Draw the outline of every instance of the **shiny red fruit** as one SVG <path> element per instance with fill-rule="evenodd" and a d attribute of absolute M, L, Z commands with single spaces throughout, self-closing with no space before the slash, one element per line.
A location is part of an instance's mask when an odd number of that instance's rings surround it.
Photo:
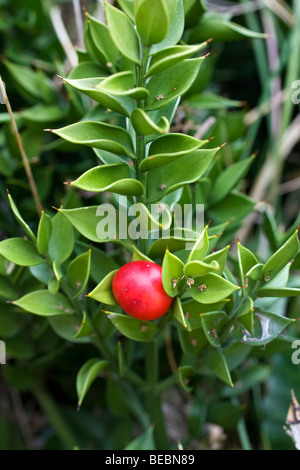
<path fill-rule="evenodd" d="M 112 287 L 113 293 L 115 298 L 118 303 L 126 313 L 135 318 L 148 321 L 154 320 L 164 315 L 169 309 L 174 299 L 165 293 L 162 283 L 162 268 L 155 263 L 148 261 L 132 261 L 121 267 L 114 276 Z"/>

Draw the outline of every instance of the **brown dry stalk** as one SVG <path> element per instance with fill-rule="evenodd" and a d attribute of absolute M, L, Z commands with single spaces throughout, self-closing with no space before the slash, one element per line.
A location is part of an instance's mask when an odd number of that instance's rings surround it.
<path fill-rule="evenodd" d="M 37 211 L 40 217 L 41 213 L 42 207 L 39 195 L 35 181 L 32 172 L 28 158 L 24 149 L 20 135 L 16 124 L 12 110 L 1 76 L 0 77 L 0 90 L 5 102 L 6 107 L 10 117 L 13 129 L 21 156 L 30 187 Z"/>

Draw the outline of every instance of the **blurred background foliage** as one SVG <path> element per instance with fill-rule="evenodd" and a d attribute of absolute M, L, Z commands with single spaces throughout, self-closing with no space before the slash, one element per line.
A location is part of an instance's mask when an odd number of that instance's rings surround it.
<path fill-rule="evenodd" d="M 299 146 L 300 127 L 299 106 L 292 102 L 293 83 L 300 78 L 300 1 L 266 1 L 185 0 L 185 42 L 191 44 L 212 38 L 209 48 L 210 53 L 191 89 L 183 96 L 171 129 L 204 138 L 214 137 L 211 147 L 226 143 L 216 163 L 201 181 L 183 191 L 181 202 L 205 203 L 207 218 L 224 233 L 217 241 L 220 247 L 238 237 L 241 241 L 263 257 L 268 249 L 275 251 L 300 223 L 299 210 L 300 185 Z M 75 381 L 79 367 L 95 354 L 94 346 L 82 338 L 72 342 L 64 325 L 51 325 L 42 318 L 23 314 L 5 301 L 15 299 L 39 285 L 38 276 L 34 279 L 21 267 L 9 274 L 6 260 L 0 257 L 0 338 L 5 340 L 9 366 L 0 365 L 0 449 L 44 449 L 73 448 L 74 442 L 82 449 L 123 449 L 140 431 L 143 415 L 140 398 L 128 384 L 104 376 L 97 379 L 86 398 L 84 406 L 78 413 Z M 0 0 L 0 69 L 27 155 L 30 161 L 43 207 L 53 214 L 52 206 L 70 208 L 101 203 L 104 196 L 72 191 L 63 182 L 74 179 L 98 161 L 92 149 L 74 147 L 44 132 L 45 128 L 60 127 L 81 119 L 117 120 L 99 105 L 91 107 L 91 101 L 63 85 L 58 75 L 68 76 L 77 63 L 87 59 L 83 34 L 84 9 L 103 21 L 101 1 L 78 1 Z M 174 388 L 165 398 L 164 406 L 169 437 L 175 446 L 178 439 L 185 448 L 232 448 L 293 449 L 293 443 L 283 430 L 292 387 L 300 397 L 300 367 L 292 363 L 290 343 L 277 339 L 271 344 L 257 349 L 233 374 L 236 389 L 230 390 L 210 377 L 197 378 L 192 384 L 196 391 L 194 399 Z M 8 189 L 23 217 L 34 231 L 39 221 L 6 109 L 2 104 L 0 112 L 0 238 L 24 235 L 12 212 L 6 191 Z M 244 177 L 218 204 L 211 201 L 212 184 L 225 168 L 248 157 L 256 151 L 256 156 Z M 290 318 L 298 318 L 299 303 L 297 299 L 281 300 L 269 307 L 274 313 L 288 310 Z M 99 266 L 94 261 L 95 277 L 103 276 L 114 268 L 119 255 L 118 248 L 110 253 L 111 266 Z M 300 255 L 294 262 L 289 286 L 300 287 Z M 126 354 L 135 359 L 137 371 L 142 365 L 138 346 L 130 342 Z M 298 324 L 288 330 L 291 337 L 300 337 Z M 266 38 L 255 39 L 251 31 L 268 34 Z M 178 340 L 174 339 L 174 355 L 180 348 Z M 110 326 L 104 322 L 103 328 L 110 334 Z M 230 254 L 232 265 L 236 263 L 235 254 Z M 128 0 L 118 3 L 126 7 Z"/>

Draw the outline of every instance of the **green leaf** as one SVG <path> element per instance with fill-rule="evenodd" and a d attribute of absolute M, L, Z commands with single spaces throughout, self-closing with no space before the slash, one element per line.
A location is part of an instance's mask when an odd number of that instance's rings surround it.
<path fill-rule="evenodd" d="M 133 149 L 131 137 L 123 128 L 102 122 L 86 121 L 82 121 L 56 130 L 52 130 L 53 133 L 66 140 L 71 143 L 85 145 L 105 150 L 125 156 L 133 156 Z"/>
<path fill-rule="evenodd" d="M 195 43 L 212 37 L 216 41 L 227 41 L 240 40 L 244 38 L 266 38 L 266 35 L 252 31 L 236 23 L 231 22 L 219 15 L 207 12 L 200 19 L 200 21 L 197 26 L 188 30 L 185 40 L 189 43 Z"/>
<path fill-rule="evenodd" d="M 80 407 L 86 394 L 90 388 L 92 384 L 99 375 L 101 371 L 105 370 L 108 366 L 109 362 L 105 360 L 100 360 L 97 358 L 91 358 L 81 367 L 77 375 L 76 380 L 76 387 L 78 399 L 78 406 Z"/>
<path fill-rule="evenodd" d="M 65 314 L 50 316 L 47 319 L 49 324 L 51 328 L 56 334 L 60 338 L 64 339 L 66 341 L 77 344 L 86 344 L 91 342 L 90 337 L 86 335 L 84 336 L 76 337 L 83 325 L 82 320 L 79 316 L 75 315 Z"/>
<path fill-rule="evenodd" d="M 12 262 L 18 265 L 23 266 L 33 266 L 41 263 L 43 260 L 33 243 L 27 240 L 20 238 L 10 238 L 0 242 L 0 255 Z"/>
<path fill-rule="evenodd" d="M 134 9 L 134 0 L 118 0 L 118 3 L 121 8 L 132 21 L 134 22 L 135 18 Z"/>
<path fill-rule="evenodd" d="M 241 288 L 221 277 L 212 273 L 208 273 L 195 279 L 195 283 L 190 289 L 191 296 L 196 300 L 202 303 L 207 304 L 218 302 L 226 298 L 234 292 Z"/>
<path fill-rule="evenodd" d="M 205 257 L 206 256 L 209 245 L 208 229 L 208 225 L 206 225 L 192 249 L 187 261 L 188 263 L 191 261 L 202 261 Z"/>
<path fill-rule="evenodd" d="M 221 269 L 219 265 L 216 261 L 212 261 L 212 263 L 208 264 L 202 261 L 192 260 L 187 263 L 184 268 L 184 273 L 186 277 L 194 278 L 195 277 L 200 276 L 207 273 L 212 272 L 217 274 L 221 274 Z"/>
<path fill-rule="evenodd" d="M 169 12 L 165 0 L 140 0 L 135 2 L 135 12 L 136 26 L 144 46 L 149 47 L 154 44 L 161 42 L 165 37 L 169 29 L 170 21 Z"/>
<path fill-rule="evenodd" d="M 241 244 L 238 239 L 237 247 L 238 261 L 239 264 L 240 278 L 242 285 L 244 281 L 244 277 L 251 269 L 252 268 L 259 263 L 255 255 L 248 249 Z"/>
<path fill-rule="evenodd" d="M 227 317 L 225 313 L 221 311 L 213 311 L 209 312 L 200 314 L 201 321 L 203 329 L 208 341 L 212 346 L 216 347 L 220 347 L 220 342 L 219 337 Z"/>
<path fill-rule="evenodd" d="M 185 329 L 178 329 L 178 333 L 181 346 L 184 353 L 187 357 L 198 357 L 202 350 L 209 344 L 205 335 L 202 328 L 198 328 L 190 332 Z"/>
<path fill-rule="evenodd" d="M 165 292 L 171 297 L 175 297 L 178 293 L 179 285 L 180 285 L 180 281 L 183 275 L 183 269 L 184 265 L 182 261 L 167 249 L 164 256 L 162 266 L 162 281 Z"/>
<path fill-rule="evenodd" d="M 166 36 L 160 43 L 152 45 L 150 49 L 150 55 L 151 55 L 162 49 L 165 49 L 166 47 L 174 45 L 178 43 L 182 36 L 184 28 L 184 22 L 185 20 L 184 15 L 183 0 L 177 0 L 176 2 L 173 0 L 167 0 L 167 5 L 169 12 L 171 23 L 168 32 Z"/>
<path fill-rule="evenodd" d="M 153 262 L 152 260 L 139 250 L 138 249 L 133 243 L 132 245 L 132 257 L 131 261 L 139 261 L 143 260 L 144 261 L 148 261 Z"/>
<path fill-rule="evenodd" d="M 210 352 L 205 356 L 205 362 L 210 370 L 220 379 L 227 384 L 232 387 L 234 386 L 232 382 L 232 380 L 226 361 L 224 356 L 218 351 L 214 350 Z"/>
<path fill-rule="evenodd" d="M 10 205 L 14 215 L 19 224 L 21 225 L 30 239 L 35 243 L 36 243 L 36 237 L 29 226 L 24 220 L 22 217 L 9 192 L 7 192 Z"/>
<path fill-rule="evenodd" d="M 179 382 L 181 386 L 185 391 L 189 393 L 192 391 L 192 387 L 188 386 L 189 378 L 194 375 L 195 375 L 195 371 L 193 367 L 186 365 L 184 366 L 178 367 L 178 376 Z"/>
<path fill-rule="evenodd" d="M 199 45 L 184 45 L 171 46 L 159 51 L 152 56 L 148 71 L 145 76 L 147 78 L 152 75 L 159 73 L 169 68 L 186 59 L 200 50 L 206 46 L 208 43 L 207 41 Z"/>
<path fill-rule="evenodd" d="M 227 108 L 240 107 L 245 105 L 245 103 L 241 101 L 233 100 L 211 93 L 196 93 L 186 99 L 189 105 L 198 109 L 213 110 L 217 110 Z"/>
<path fill-rule="evenodd" d="M 115 312 L 105 312 L 117 330 L 121 332 L 125 336 L 135 341 L 139 341 L 143 342 L 152 341 L 154 337 L 158 332 L 159 330 L 157 325 L 153 323 L 136 319 L 128 315 L 113 313 Z"/>
<path fill-rule="evenodd" d="M 161 136 L 154 140 L 150 146 L 149 151 L 149 157 L 143 160 L 140 164 L 140 171 L 145 172 L 167 164 L 177 159 L 193 152 L 207 143 L 207 141 L 200 140 L 188 135 L 173 133 L 163 136 Z"/>
<path fill-rule="evenodd" d="M 146 86 L 150 94 L 150 95 L 146 103 L 146 110 L 152 110 L 157 109 L 172 101 L 178 97 L 183 95 L 191 86 L 198 74 L 200 66 L 204 59 L 204 57 L 192 59 L 187 59 L 151 77 Z"/>
<path fill-rule="evenodd" d="M 83 318 L 80 327 L 74 336 L 75 339 L 84 337 L 89 336 L 93 333 L 93 329 L 87 316 L 86 312 L 84 310 L 83 314 Z"/>
<path fill-rule="evenodd" d="M 84 78 L 64 79 L 65 83 L 80 91 L 99 103 L 103 106 L 109 109 L 118 113 L 129 117 L 131 112 L 135 106 L 135 102 L 131 98 L 127 96 L 114 96 L 105 91 L 95 87 L 100 84 L 104 78 L 103 76 L 99 78 L 91 77 L 93 78 Z"/>
<path fill-rule="evenodd" d="M 255 265 L 247 272 L 246 271 L 245 277 L 249 277 L 251 279 L 256 281 L 261 280 L 262 280 L 262 272 L 263 264 L 259 263 Z"/>
<path fill-rule="evenodd" d="M 108 191 L 119 194 L 132 196 L 142 196 L 144 189 L 143 184 L 139 181 L 131 178 L 129 166 L 125 163 L 115 163 L 106 165 L 94 167 L 88 170 L 75 180 L 68 184 L 90 192 L 99 192 Z"/>
<path fill-rule="evenodd" d="M 284 288 L 270 287 L 266 286 L 261 288 L 258 292 L 258 297 L 295 297 L 300 295 L 300 290 L 299 288 L 295 288 L 289 287 Z"/>
<path fill-rule="evenodd" d="M 197 150 L 173 161 L 159 168 L 156 168 L 148 172 L 146 176 L 146 186 L 147 200 L 153 202 L 159 200 L 164 196 L 184 186 L 199 180 L 206 171 L 220 148 L 204 150 L 206 149 Z"/>
<path fill-rule="evenodd" d="M 148 253 L 147 253 L 150 258 L 153 259 L 164 256 L 165 252 L 168 247 L 171 252 L 175 252 L 186 248 L 186 246 L 191 244 L 195 242 L 195 238 L 182 237 L 170 234 L 171 236 L 158 239 L 153 242 L 149 249 Z"/>
<path fill-rule="evenodd" d="M 76 296 L 80 295 L 84 290 L 87 284 L 89 277 L 90 272 L 91 256 L 91 248 L 85 253 L 81 254 L 72 260 L 67 269 L 67 278 L 69 284 L 76 293 Z"/>
<path fill-rule="evenodd" d="M 204 258 L 204 262 L 209 264 L 210 263 L 213 261 L 215 261 L 219 264 L 220 268 L 220 274 L 222 273 L 225 267 L 228 253 L 228 251 L 231 245 L 227 245 L 226 247 L 218 251 L 212 253 L 208 255 Z"/>
<path fill-rule="evenodd" d="M 73 228 L 69 221 L 59 211 L 52 219 L 52 228 L 51 235 L 49 243 L 49 255 L 52 260 L 57 262 L 60 264 L 70 256 L 73 250 L 75 241 L 74 232 Z"/>
<path fill-rule="evenodd" d="M 1 276 L 0 277 L 0 298 L 2 298 L 12 300 L 16 299 L 19 295 L 18 291 L 10 281 L 10 280 L 5 277 Z M 2 334 L 2 332 L 0 328 L 0 337 Z"/>
<path fill-rule="evenodd" d="M 249 214 L 253 209 L 256 204 L 256 202 L 246 195 L 235 190 L 233 190 L 230 194 L 213 206 L 209 206 L 209 213 L 211 218 L 218 222 L 225 222 L 232 218 L 236 221 L 239 221 Z"/>
<path fill-rule="evenodd" d="M 192 329 L 189 322 L 188 318 L 185 316 L 182 305 L 180 299 L 176 297 L 172 305 L 172 314 L 175 319 L 188 331 L 190 332 Z"/>
<path fill-rule="evenodd" d="M 115 275 L 118 270 L 114 270 L 105 276 L 105 278 L 100 281 L 100 283 L 86 296 L 92 298 L 99 302 L 109 305 L 117 305 L 117 303 L 114 297 L 112 290 L 112 285 L 113 279 Z"/>
<path fill-rule="evenodd" d="M 107 2 L 105 2 L 105 11 L 108 28 L 110 32 L 111 36 L 117 47 L 125 57 L 138 64 L 140 63 L 140 46 L 138 36 L 135 30 L 133 25 L 126 15 L 121 11 Z"/>
<path fill-rule="evenodd" d="M 58 209 L 80 233 L 89 240 L 101 243 L 108 242 L 112 242 L 123 245 L 123 246 L 131 251 L 131 245 L 127 239 L 118 239 L 118 228 L 115 221 L 119 220 L 119 215 L 114 206 L 107 204 L 108 205 L 102 205 L 103 212 L 107 213 L 107 217 L 99 218 L 103 215 L 102 210 L 99 214 L 99 206 L 89 206 L 73 209 Z M 104 228 L 109 225 L 109 231 L 105 233 L 106 237 L 103 237 L 103 224 Z M 99 224 L 101 225 L 99 229 Z"/>
<path fill-rule="evenodd" d="M 48 289 L 51 294 L 54 295 L 58 292 L 59 288 L 59 281 L 55 278 L 51 278 L 48 283 Z"/>
<path fill-rule="evenodd" d="M 272 277 L 278 272 L 282 270 L 285 266 L 295 258 L 299 251 L 299 247 L 298 228 L 291 237 L 287 241 L 287 242 L 276 251 L 265 264 L 262 270 L 263 277 L 269 276 Z"/>
<path fill-rule="evenodd" d="M 73 308 L 66 297 L 59 292 L 53 295 L 47 290 L 36 290 L 25 295 L 12 303 L 28 312 L 39 315 L 43 316 L 47 316 L 69 314 L 73 312 Z"/>
<path fill-rule="evenodd" d="M 136 109 L 132 111 L 130 118 L 133 127 L 137 134 L 143 136 L 147 136 L 155 134 L 166 134 L 169 130 L 170 124 L 167 118 L 163 116 L 157 124 L 153 121 L 145 111 L 140 108 L 136 108 Z"/>
<path fill-rule="evenodd" d="M 252 336 L 253 334 L 254 322 L 254 308 L 253 299 L 250 297 L 248 297 L 245 302 L 242 306 L 237 313 L 237 317 L 238 319 L 248 331 Z"/>
<path fill-rule="evenodd" d="M 290 319 L 273 313 L 267 312 L 260 312 L 254 314 L 254 328 L 253 335 L 244 330 L 241 331 L 239 340 L 247 344 L 254 346 L 262 346 L 268 343 L 280 335 L 286 327 L 295 322 L 295 319 Z"/>
<path fill-rule="evenodd" d="M 88 15 L 88 20 L 92 38 L 95 46 L 98 50 L 103 56 L 106 63 L 110 63 L 114 65 L 117 61 L 119 55 L 119 51 L 112 39 L 109 30 L 105 24 L 99 21 L 91 15 Z"/>
<path fill-rule="evenodd" d="M 121 96 L 127 96 L 138 101 L 147 99 L 149 97 L 149 93 L 147 89 L 142 87 L 135 87 L 135 77 L 133 71 L 122 71 L 103 79 L 95 88 L 108 93 L 112 95 Z"/>
<path fill-rule="evenodd" d="M 182 303 L 182 307 L 184 314 L 188 321 L 192 329 L 193 330 L 202 327 L 201 314 L 213 311 L 220 311 L 228 301 L 226 300 L 220 302 L 209 304 L 203 304 L 198 302 L 194 300 L 189 300 Z"/>
<path fill-rule="evenodd" d="M 133 440 L 128 444 L 126 446 L 123 450 L 137 450 L 141 451 L 146 450 L 156 450 L 156 448 L 153 435 L 153 428 L 151 425 L 145 432 Z"/>
<path fill-rule="evenodd" d="M 39 253 L 44 254 L 48 253 L 49 242 L 50 240 L 52 229 L 52 221 L 50 217 L 42 210 L 42 213 L 40 221 L 39 221 L 37 237 L 37 248 L 39 252 Z"/>
<path fill-rule="evenodd" d="M 242 160 L 228 167 L 222 171 L 214 183 L 211 190 L 210 195 L 210 203 L 214 204 L 225 198 L 229 194 L 231 190 L 236 188 L 238 184 L 244 177 L 247 173 L 256 155 L 254 155 L 249 158 Z"/>

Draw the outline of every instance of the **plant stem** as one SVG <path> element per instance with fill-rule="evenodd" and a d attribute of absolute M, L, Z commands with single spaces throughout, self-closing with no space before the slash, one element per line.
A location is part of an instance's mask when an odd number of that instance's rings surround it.
<path fill-rule="evenodd" d="M 147 388 L 146 403 L 151 422 L 154 426 L 154 437 L 157 449 L 166 450 L 168 449 L 168 441 L 162 409 L 160 396 L 157 389 L 158 375 L 158 360 L 157 341 L 151 341 L 146 344 L 146 377 L 148 386 Z"/>

